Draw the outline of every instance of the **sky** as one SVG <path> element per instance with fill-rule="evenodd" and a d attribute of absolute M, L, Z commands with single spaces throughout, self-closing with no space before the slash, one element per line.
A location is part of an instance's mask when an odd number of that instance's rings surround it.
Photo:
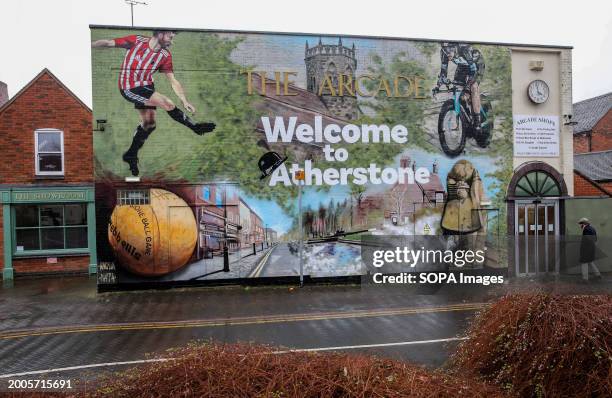
<path fill-rule="evenodd" d="M 293 32 L 382 36 L 557 45 L 573 46 L 573 98 L 575 102 L 612 91 L 612 2 L 587 0 L 573 1 L 514 0 L 506 3 L 491 0 L 445 1 L 329 1 L 310 0 L 302 3 L 278 0 L 242 1 L 146 0 L 147 4 L 134 7 L 134 26 Z M 10 97 L 17 92 L 44 68 L 48 68 L 88 105 L 92 104 L 91 59 L 89 24 L 130 26 L 130 7 L 122 0 L 46 0 L 14 1 L 3 0 L 1 4 L 0 29 L 3 49 L 0 81 L 7 83 Z"/>

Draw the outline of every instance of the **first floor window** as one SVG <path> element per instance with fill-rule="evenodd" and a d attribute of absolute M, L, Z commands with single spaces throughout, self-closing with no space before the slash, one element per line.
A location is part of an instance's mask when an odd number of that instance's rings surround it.
<path fill-rule="evenodd" d="M 15 238 L 17 252 L 37 250 L 73 249 L 86 249 L 88 245 L 87 220 L 87 204 L 47 204 L 43 205 L 15 205 Z"/>
<path fill-rule="evenodd" d="M 63 131 L 52 129 L 40 129 L 35 131 L 35 147 L 36 151 L 35 158 L 37 175 L 64 175 L 64 152 Z"/>

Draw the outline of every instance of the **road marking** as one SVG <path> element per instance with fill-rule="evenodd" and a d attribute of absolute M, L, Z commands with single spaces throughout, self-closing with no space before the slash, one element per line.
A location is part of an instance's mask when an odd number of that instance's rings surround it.
<path fill-rule="evenodd" d="M 184 328 L 199 328 L 225 326 L 237 326 L 262 324 L 341 319 L 394 316 L 457 311 L 475 311 L 485 307 L 486 303 L 467 303 L 435 307 L 399 308 L 376 310 L 368 310 L 348 312 L 339 312 L 304 314 L 274 315 L 263 317 L 244 317 L 203 320 L 194 320 L 171 322 L 150 322 L 92 325 L 86 325 L 33 329 L 27 330 L 11 331 L 0 333 L 0 340 L 16 339 L 27 337 L 79 333 L 86 333 L 110 331 L 143 330 L 173 329 Z"/>
<path fill-rule="evenodd" d="M 315 348 L 293 349 L 281 351 L 274 351 L 273 354 L 282 354 L 296 352 L 309 352 L 330 351 L 343 350 L 356 349 L 369 348 L 384 347 L 401 346 L 410 345 L 427 344 L 447 342 L 454 341 L 466 340 L 468 337 L 452 337 L 454 338 L 436 339 L 430 340 L 410 341 L 390 343 L 371 344 L 346 346 L 326 347 Z"/>
<path fill-rule="evenodd" d="M 440 343 L 453 341 L 466 340 L 468 337 L 453 337 L 451 338 L 400 342 L 357 345 L 329 347 L 305 348 L 300 348 L 287 350 L 273 351 L 269 352 L 276 355 L 297 352 L 312 352 L 331 351 L 370 348 L 385 347 Z M 0 379 L 41 374 L 57 373 L 67 371 L 103 367 L 108 367 L 126 365 L 135 365 L 149 363 L 173 361 L 179 358 L 158 358 L 154 359 L 140 360 L 117 362 L 112 362 L 92 364 L 48 369 L 0 375 Z"/>
<path fill-rule="evenodd" d="M 257 265 L 253 270 L 248 277 L 251 278 L 255 277 L 259 277 L 262 271 L 264 266 L 275 247 L 272 247 L 262 258 Z"/>
<path fill-rule="evenodd" d="M 44 374 L 84 369 L 102 367 L 107 367 L 125 365 L 130 365 L 150 363 L 159 362 L 166 362 L 175 359 L 173 358 L 156 358 L 158 359 L 139 360 L 119 362 L 100 363 L 67 367 L 58 368 L 41 370 L 24 372 L 18 373 L 6 374 L 0 375 L 0 379 L 5 378 L 17 377 L 31 375 Z"/>

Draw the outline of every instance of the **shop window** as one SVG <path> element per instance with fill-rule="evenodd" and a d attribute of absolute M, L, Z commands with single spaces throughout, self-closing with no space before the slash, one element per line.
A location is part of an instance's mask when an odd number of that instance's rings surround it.
<path fill-rule="evenodd" d="M 49 176 L 64 176 L 64 149 L 63 132 L 55 129 L 40 129 L 35 131 L 35 163 L 36 175 Z"/>
<path fill-rule="evenodd" d="M 70 249 L 88 249 L 87 218 L 87 204 L 50 204 L 46 205 L 14 205 L 15 223 L 15 254 L 28 254 L 28 252 Z"/>
<path fill-rule="evenodd" d="M 150 204 L 150 197 L 149 190 L 117 190 L 117 205 L 145 205 Z"/>

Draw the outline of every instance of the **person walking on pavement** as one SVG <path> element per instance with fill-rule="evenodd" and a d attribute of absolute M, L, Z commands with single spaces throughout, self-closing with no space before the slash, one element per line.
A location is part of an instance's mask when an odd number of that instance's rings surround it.
<path fill-rule="evenodd" d="M 600 279 L 601 277 L 600 271 L 594 263 L 597 237 L 596 230 L 590 225 L 590 221 L 586 218 L 581 218 L 578 223 L 583 230 L 580 248 L 580 260 L 582 271 L 582 277 L 584 281 L 588 281 L 589 277 L 589 268 L 591 266 L 596 279 Z"/>

